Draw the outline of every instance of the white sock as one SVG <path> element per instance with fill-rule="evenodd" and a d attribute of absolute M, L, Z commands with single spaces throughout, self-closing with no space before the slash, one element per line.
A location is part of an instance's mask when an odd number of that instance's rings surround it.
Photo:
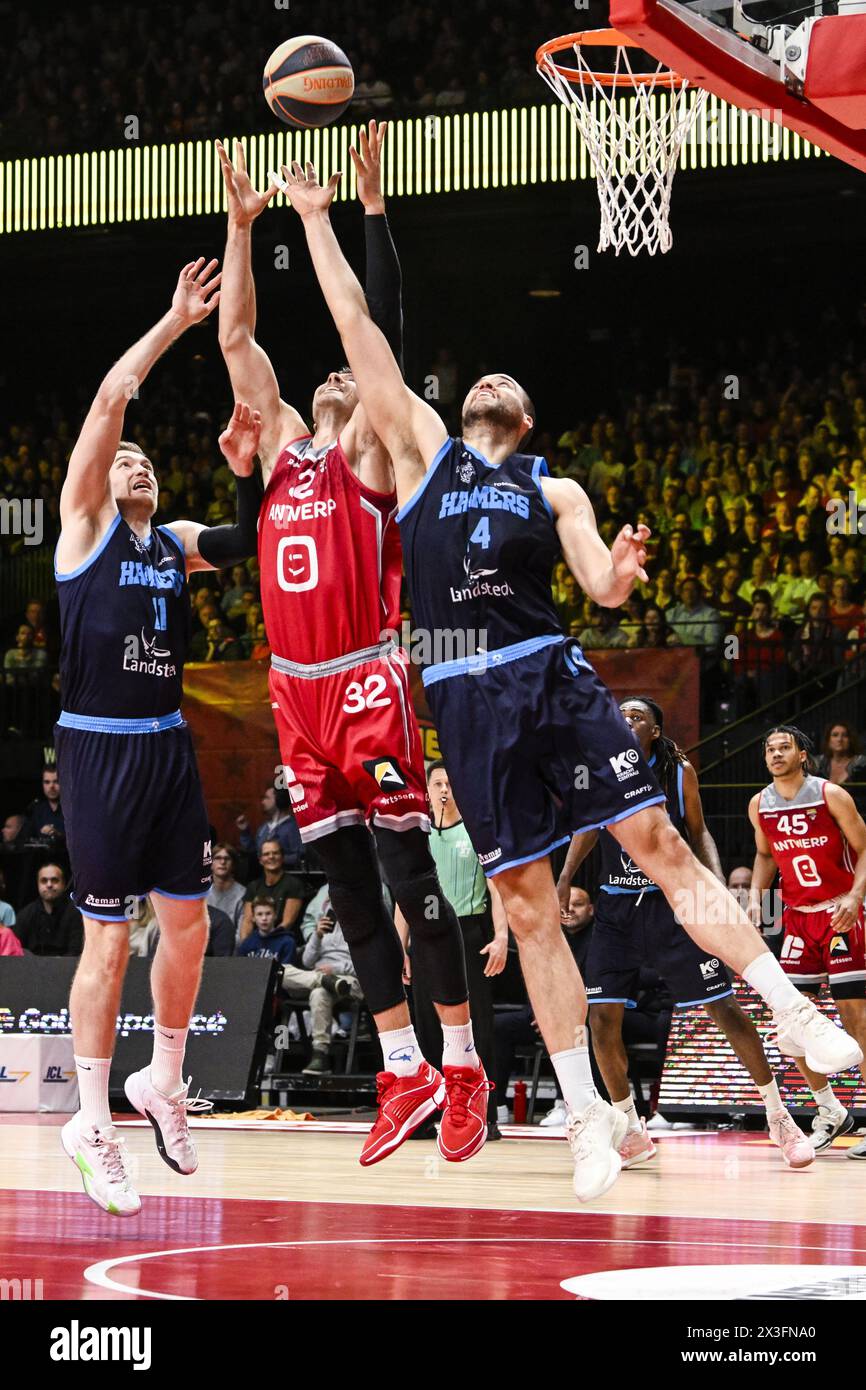
<path fill-rule="evenodd" d="M 184 1085 L 182 1072 L 188 1028 L 168 1028 L 154 1020 L 154 1047 L 153 1056 L 150 1066 L 151 1080 L 155 1088 L 167 1096 L 175 1095 Z"/>
<path fill-rule="evenodd" d="M 96 1127 L 103 1128 L 112 1124 L 112 1120 L 109 1099 L 109 1076 L 111 1059 L 80 1057 L 76 1055 L 75 1060 L 79 1089 L 79 1107 L 82 1128 Z"/>
<path fill-rule="evenodd" d="M 844 1109 L 832 1089 L 829 1082 L 825 1087 L 819 1090 L 814 1090 L 813 1095 L 816 1105 L 827 1109 L 832 1112 L 837 1112 Z"/>
<path fill-rule="evenodd" d="M 785 975 L 775 957 L 767 951 L 762 953 L 743 970 L 742 975 L 752 989 L 760 995 L 775 1013 L 801 1003 L 803 995 Z"/>
<path fill-rule="evenodd" d="M 582 1113 L 597 1097 L 590 1068 L 588 1047 L 584 1046 L 552 1054 L 550 1058 L 568 1110 L 577 1114 Z"/>
<path fill-rule="evenodd" d="M 464 1025 L 450 1026 L 442 1025 L 443 1039 L 443 1066 L 478 1068 L 480 1061 L 474 1045 L 472 1024 L 471 1019 Z"/>
<path fill-rule="evenodd" d="M 624 1100 L 611 1102 L 612 1106 L 627 1116 L 628 1122 L 628 1132 L 639 1131 L 642 1129 L 641 1122 L 636 1110 L 633 1096 L 630 1096 Z"/>
<path fill-rule="evenodd" d="M 411 1075 L 418 1071 L 423 1059 L 413 1026 L 410 1025 L 401 1029 L 380 1032 L 379 1039 L 382 1050 L 385 1070 L 397 1076 Z"/>
<path fill-rule="evenodd" d="M 768 1115 L 776 1114 L 784 1111 L 785 1107 L 783 1105 L 776 1080 L 773 1078 L 766 1086 L 756 1086 L 759 1092 L 765 1105 Z"/>

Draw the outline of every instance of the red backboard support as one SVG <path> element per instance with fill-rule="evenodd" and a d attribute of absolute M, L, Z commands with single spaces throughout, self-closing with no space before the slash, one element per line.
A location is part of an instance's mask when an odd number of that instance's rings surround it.
<path fill-rule="evenodd" d="M 610 24 L 676 72 L 725 101 L 775 121 L 838 158 L 866 173 L 866 131 L 849 127 L 829 113 L 827 100 L 821 108 L 787 90 L 778 64 L 733 32 L 716 24 L 674 0 L 610 0 Z"/>

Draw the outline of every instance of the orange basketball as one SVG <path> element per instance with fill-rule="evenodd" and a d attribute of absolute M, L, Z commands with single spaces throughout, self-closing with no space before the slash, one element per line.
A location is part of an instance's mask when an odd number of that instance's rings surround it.
<path fill-rule="evenodd" d="M 309 34 L 289 39 L 277 47 L 268 60 L 264 70 L 263 87 L 265 98 L 272 111 L 285 123 L 302 128 L 323 127 L 337 120 L 350 104 L 354 91 L 354 74 L 348 58 L 339 47 L 327 39 Z"/>

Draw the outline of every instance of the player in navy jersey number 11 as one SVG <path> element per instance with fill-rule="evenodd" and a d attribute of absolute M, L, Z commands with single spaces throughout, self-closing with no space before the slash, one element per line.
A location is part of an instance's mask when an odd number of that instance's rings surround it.
<path fill-rule="evenodd" d="M 219 303 L 217 265 L 200 259 L 182 269 L 169 312 L 112 367 L 96 394 L 69 461 L 60 504 L 62 530 L 54 559 L 61 618 L 61 713 L 55 732 L 75 901 L 83 916 L 85 943 L 71 991 L 70 1010 L 81 1108 L 62 1129 L 63 1147 L 80 1171 L 87 1194 L 112 1215 L 136 1215 L 141 1203 L 132 1183 L 123 1142 L 110 1121 L 109 1078 L 122 985 L 129 954 L 129 921 L 138 899 L 150 893 L 161 934 L 151 973 L 154 1008 L 153 1063 L 126 1079 L 127 1097 L 152 1124 L 161 1157 L 178 1173 L 192 1173 L 198 1164 L 186 1119 L 189 1102 L 182 1075 L 185 1044 L 209 931 L 204 899 L 211 883 L 210 832 L 189 731 L 180 712 L 183 672 L 190 635 L 189 572 L 237 563 L 239 526 L 208 528 L 189 520 L 153 527 L 159 491 L 153 466 L 138 445 L 121 440 L 126 406 L 161 355 L 191 326 L 205 319 Z M 248 510 L 255 519 L 261 492 L 252 473 L 261 420 L 239 402 L 219 444 L 236 477 L 239 521 Z"/>
<path fill-rule="evenodd" d="M 486 646 L 426 668 L 423 679 L 457 800 L 486 874 L 495 876 L 517 944 L 529 995 L 568 1107 L 575 1194 L 586 1201 L 606 1191 L 619 1175 L 627 1119 L 597 1096 L 592 1083 L 585 1032 L 586 995 L 563 933 L 548 853 L 574 833 L 606 824 L 632 860 L 653 877 L 700 948 L 730 965 L 769 1001 L 784 1036 L 825 1071 L 834 1072 L 861 1058 L 860 1047 L 798 994 L 737 904 L 676 831 L 664 809 L 663 793 L 610 693 L 575 643 L 562 632 L 551 591 L 551 568 L 559 550 L 586 593 L 601 606 L 620 607 L 645 569 L 647 529 L 624 526 L 609 550 L 599 536 L 589 498 L 572 479 L 549 479 L 544 460 L 518 451 L 535 424 L 528 395 L 512 376 L 491 372 L 473 385 L 463 404 L 463 438 L 452 439 L 434 409 L 407 387 L 385 339 L 372 321 L 359 283 L 341 251 L 328 218 L 337 180 L 325 188 L 295 165 L 289 197 L 302 220 L 314 266 L 354 374 L 360 400 L 393 461 L 401 510 L 398 514 L 414 623 L 428 633 L 486 632 Z"/>
<path fill-rule="evenodd" d="M 866 1050 L 866 949 L 863 900 L 866 889 L 866 826 L 850 794 L 842 787 L 811 773 L 810 742 L 796 727 L 783 725 L 769 731 L 764 740 L 765 764 L 774 780 L 750 801 L 749 814 L 755 831 L 756 853 L 753 871 L 750 912 L 759 921 L 763 898 L 779 871 L 781 879 L 783 940 L 781 964 L 791 982 L 806 995 L 816 995 L 826 981 L 845 1027 Z M 797 1055 L 796 1062 L 815 1093 L 818 1111 L 813 1124 L 813 1144 L 819 1152 L 829 1147 L 835 1137 L 853 1128 L 853 1118 L 825 1083 L 823 1090 L 816 1088 L 807 1058 Z M 849 1150 L 849 1157 L 866 1159 L 866 1141 Z M 787 1050 L 780 1036 L 779 1047 Z"/>

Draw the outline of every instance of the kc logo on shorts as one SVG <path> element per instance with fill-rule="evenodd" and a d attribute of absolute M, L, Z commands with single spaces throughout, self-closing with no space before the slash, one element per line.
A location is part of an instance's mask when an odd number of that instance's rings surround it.
<path fill-rule="evenodd" d="M 712 958 L 711 960 L 699 962 L 699 966 L 702 978 L 704 980 L 712 979 L 718 972 L 720 963 L 718 959 Z"/>
<path fill-rule="evenodd" d="M 639 760 L 639 751 L 634 748 L 629 748 L 610 758 L 609 762 L 619 782 L 637 775 L 638 770 L 636 766 Z"/>

